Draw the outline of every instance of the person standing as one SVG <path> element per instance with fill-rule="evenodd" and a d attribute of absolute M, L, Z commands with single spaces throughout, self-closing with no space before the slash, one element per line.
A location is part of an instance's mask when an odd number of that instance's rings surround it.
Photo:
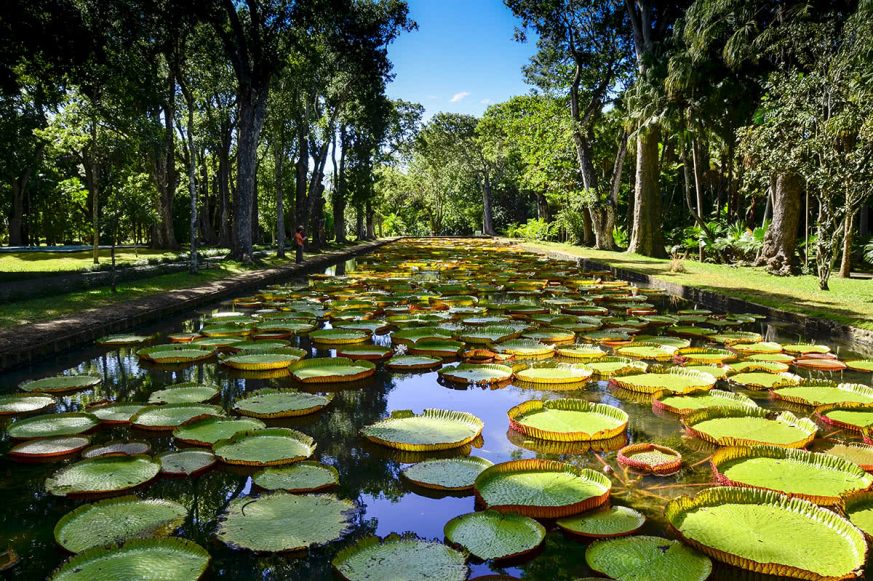
<path fill-rule="evenodd" d="M 303 252 L 305 241 L 305 235 L 303 226 L 298 226 L 295 233 L 294 237 L 296 246 L 296 263 L 303 263 Z"/>

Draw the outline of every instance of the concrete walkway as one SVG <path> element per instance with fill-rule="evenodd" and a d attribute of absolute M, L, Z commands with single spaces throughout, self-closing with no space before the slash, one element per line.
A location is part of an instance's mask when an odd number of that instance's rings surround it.
<path fill-rule="evenodd" d="M 197 307 L 216 302 L 235 294 L 252 291 L 299 276 L 321 270 L 334 263 L 370 252 L 397 239 L 392 238 L 362 243 L 341 250 L 326 252 L 308 259 L 303 263 L 246 272 L 196 287 L 162 293 L 125 302 L 87 310 L 54 320 L 8 328 L 0 331 L 0 370 L 28 364 L 37 358 L 48 357 L 69 349 L 92 343 L 95 339 L 108 334 L 127 332 L 138 326 L 190 311 Z"/>

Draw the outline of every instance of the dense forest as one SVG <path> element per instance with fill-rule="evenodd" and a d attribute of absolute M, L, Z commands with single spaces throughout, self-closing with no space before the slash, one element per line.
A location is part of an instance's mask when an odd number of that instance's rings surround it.
<path fill-rule="evenodd" d="M 250 259 L 254 245 L 271 245 L 283 254 L 287 233 L 304 224 L 314 244 L 396 234 L 499 234 L 665 256 L 764 266 L 775 274 L 816 273 L 824 289 L 833 268 L 848 276 L 855 260 L 873 259 L 873 246 L 862 237 L 873 168 L 873 2 L 742 0 L 504 0 L 517 19 L 516 40 L 536 43 L 536 53 L 523 71 L 531 91 L 489 107 L 481 117 L 441 112 L 425 121 L 422 105 L 388 99 L 385 86 L 393 78 L 386 46 L 416 26 L 402 0 L 116 0 L 13 0 L 1 18 L 0 80 L 2 84 L 0 182 L 4 242 L 10 245 L 83 242 L 142 243 L 171 250 L 185 243 L 228 246 L 237 258 Z"/>

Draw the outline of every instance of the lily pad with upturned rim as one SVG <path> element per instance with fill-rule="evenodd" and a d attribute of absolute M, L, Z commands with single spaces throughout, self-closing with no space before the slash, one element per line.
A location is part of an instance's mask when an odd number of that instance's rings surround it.
<path fill-rule="evenodd" d="M 857 384 L 843 384 L 835 385 L 829 382 L 807 382 L 797 386 L 787 387 L 771 390 L 772 394 L 775 398 L 797 404 L 813 407 L 832 404 L 847 403 L 873 404 L 873 388 Z"/>
<path fill-rule="evenodd" d="M 145 405 L 137 403 L 113 403 L 111 404 L 95 406 L 87 408 L 89 413 L 91 413 L 100 419 L 103 424 L 112 425 L 123 425 L 131 423 L 131 418 L 145 408 Z"/>
<path fill-rule="evenodd" d="M 216 537 L 230 547 L 246 549 L 258 552 L 283 552 L 303 550 L 315 545 L 322 545 L 340 538 L 351 526 L 350 516 L 355 506 L 352 502 L 329 495 L 298 495 L 285 492 L 274 492 L 255 498 L 237 498 L 231 501 L 224 514 L 220 516 Z"/>
<path fill-rule="evenodd" d="M 12 447 L 7 454 L 10 459 L 21 461 L 41 461 L 62 459 L 76 454 L 88 446 L 90 438 L 82 436 L 64 436 L 66 437 L 44 438 L 24 441 Z"/>
<path fill-rule="evenodd" d="M 10 394 L 6 395 L 0 395 L 0 417 L 5 416 L 20 415 L 34 413 L 45 410 L 53 406 L 57 403 L 54 397 L 48 395 L 32 394 Z"/>
<path fill-rule="evenodd" d="M 448 522 L 444 528 L 445 537 L 450 543 L 461 547 L 479 559 L 488 560 L 515 558 L 530 553 L 538 548 L 546 536 L 546 529 L 534 519 L 516 514 L 487 510 L 482 512 L 476 512 L 459 515 Z"/>
<path fill-rule="evenodd" d="M 572 441 L 589 441 L 610 439 L 626 431 L 629 418 L 626 412 L 618 408 L 604 404 L 593 403 L 580 399 L 563 398 L 550 400 L 532 400 L 516 405 L 507 412 L 510 420 L 510 428 L 522 434 L 543 440 L 567 442 Z"/>
<path fill-rule="evenodd" d="M 462 351 L 465 345 L 463 342 L 447 340 L 424 339 L 415 343 L 409 347 L 409 352 L 414 355 L 420 355 L 440 357 L 457 357 Z"/>
<path fill-rule="evenodd" d="M 700 391 L 687 394 L 676 394 L 668 390 L 663 390 L 653 394 L 652 403 L 653 409 L 662 410 L 681 415 L 687 414 L 697 410 L 722 407 L 739 408 L 755 408 L 759 407 L 754 401 L 745 395 L 721 390 L 714 389 L 707 391 Z"/>
<path fill-rule="evenodd" d="M 54 528 L 54 538 L 59 545 L 71 552 L 78 553 L 94 547 L 115 545 L 136 538 L 143 538 L 169 535 L 183 523 L 188 511 L 185 507 L 176 502 L 162 499 L 141 499 L 135 496 L 108 499 L 81 506 L 63 516 Z"/>
<path fill-rule="evenodd" d="M 464 554 L 442 543 L 423 540 L 411 534 L 401 535 L 393 534 L 383 539 L 374 536 L 366 537 L 340 551 L 332 561 L 332 565 L 341 578 L 347 581 L 369 581 L 393 579 L 413 579 L 423 581 L 463 581 L 467 578 L 468 570 Z"/>
<path fill-rule="evenodd" d="M 516 377 L 519 382 L 541 385 L 560 385 L 584 383 L 590 379 L 594 372 L 590 367 L 584 364 L 548 364 L 544 365 L 531 365 L 516 370 Z"/>
<path fill-rule="evenodd" d="M 147 441 L 125 440 L 123 441 L 112 441 L 106 442 L 89 447 L 82 452 L 82 458 L 86 459 L 93 458 L 111 456 L 130 456 L 148 454 L 151 452 L 151 446 Z"/>
<path fill-rule="evenodd" d="M 746 446 L 775 445 L 792 448 L 802 448 L 811 443 L 817 432 L 817 427 L 813 421 L 807 418 L 798 418 L 789 412 L 783 412 L 771 420 L 769 410 L 758 408 L 712 408 L 693 412 L 684 417 L 682 421 L 688 431 L 693 435 L 710 443 L 722 446 Z"/>
<path fill-rule="evenodd" d="M 588 360 L 596 360 L 608 355 L 601 347 L 595 345 L 585 344 L 580 345 L 571 345 L 558 347 L 556 351 L 558 356 L 577 359 Z"/>
<path fill-rule="evenodd" d="M 841 458 L 856 464 L 864 470 L 869 472 L 873 470 L 873 446 L 863 443 L 838 443 L 823 453 Z"/>
<path fill-rule="evenodd" d="M 675 357 L 679 360 L 685 363 L 696 364 L 724 364 L 737 358 L 737 354 L 729 350 L 724 349 L 701 347 L 689 347 L 677 350 Z"/>
<path fill-rule="evenodd" d="M 772 575 L 783 575 L 806 579 L 845 579 L 857 577 L 866 560 L 867 545 L 862 533 L 845 518 L 805 500 L 769 491 L 737 487 L 716 487 L 702 490 L 694 498 L 682 497 L 670 501 L 665 508 L 666 519 L 686 543 L 720 561 L 751 571 Z"/>
<path fill-rule="evenodd" d="M 784 387 L 799 385 L 803 381 L 801 377 L 787 372 L 773 373 L 762 371 L 754 371 L 750 372 L 741 372 L 733 375 L 729 378 L 729 382 L 733 384 L 747 389 L 754 390 L 774 389 Z"/>
<path fill-rule="evenodd" d="M 311 414 L 321 410 L 333 400 L 333 394 L 320 395 L 289 389 L 260 389 L 237 401 L 234 406 L 234 410 L 240 414 L 256 418 L 270 418 L 293 417 Z"/>
<path fill-rule="evenodd" d="M 483 427 L 482 421 L 474 415 L 464 412 L 436 409 L 426 409 L 420 414 L 416 414 L 409 410 L 400 410 L 392 412 L 388 418 L 361 428 L 361 434 L 371 441 L 393 448 L 410 451 L 433 451 L 457 448 L 471 442 L 480 435 Z"/>
<path fill-rule="evenodd" d="M 477 503 L 485 507 L 506 512 L 513 512 L 534 518 L 560 518 L 577 514 L 603 505 L 609 497 L 612 482 L 601 473 L 588 469 L 583 469 L 561 462 L 537 459 L 511 461 L 495 465 L 482 472 L 477 478 L 474 485 Z"/>
<path fill-rule="evenodd" d="M 799 497 L 821 505 L 832 506 L 840 504 L 842 496 L 852 492 L 869 489 L 873 483 L 873 477 L 852 462 L 829 455 L 798 450 L 767 446 L 757 446 L 753 448 L 722 448 L 715 452 L 710 461 L 716 481 L 722 485 L 761 488 Z"/>
<path fill-rule="evenodd" d="M 370 340 L 371 334 L 366 331 L 347 329 L 319 329 L 310 333 L 309 336 L 313 342 L 331 345 L 337 345 L 357 343 L 362 343 Z"/>
<path fill-rule="evenodd" d="M 873 427 L 873 404 L 853 403 L 840 403 L 834 404 L 823 405 L 816 408 L 815 413 L 816 417 L 825 423 L 853 431 L 860 432 L 867 428 Z"/>
<path fill-rule="evenodd" d="M 391 348 L 377 345 L 355 344 L 353 345 L 341 346 L 337 348 L 337 356 L 349 358 L 355 360 L 361 360 L 378 361 L 383 360 L 391 356 L 393 352 Z"/>
<path fill-rule="evenodd" d="M 873 492 L 869 491 L 864 491 L 847 496 L 844 501 L 844 510 L 851 523 L 860 529 L 869 539 L 873 540 Z"/>
<path fill-rule="evenodd" d="M 873 372 L 873 359 L 865 359 L 863 360 L 854 360 L 845 362 L 846 366 L 852 371 L 869 373 L 869 372 Z"/>
<path fill-rule="evenodd" d="M 172 476 L 185 476 L 189 477 L 201 474 L 216 464 L 217 460 L 214 454 L 208 451 L 200 449 L 188 449 L 175 452 L 169 452 L 162 454 L 158 457 L 161 463 L 161 473 Z"/>
<path fill-rule="evenodd" d="M 172 430 L 183 424 L 212 416 L 224 416 L 224 409 L 218 406 L 203 404 L 165 404 L 157 406 L 146 406 L 131 418 L 131 423 L 138 428 L 151 431 Z"/>
<path fill-rule="evenodd" d="M 593 370 L 594 374 L 597 378 L 604 379 L 613 377 L 629 373 L 645 373 L 648 368 L 647 364 L 641 361 L 620 357 L 609 356 L 586 362 L 586 365 Z"/>
<path fill-rule="evenodd" d="M 63 496 L 110 493 L 125 491 L 150 481 L 160 472 L 160 462 L 150 457 L 142 455 L 134 456 L 104 456 L 80 461 L 61 468 L 46 480 L 45 487 L 48 492 L 56 496 Z"/>
<path fill-rule="evenodd" d="M 292 364 L 301 360 L 297 354 L 276 353 L 245 353 L 247 354 L 233 355 L 218 358 L 221 364 L 238 370 L 249 371 L 275 370 L 288 368 Z"/>
<path fill-rule="evenodd" d="M 636 443 L 625 447 L 618 451 L 617 460 L 620 464 L 645 472 L 661 475 L 675 474 L 681 467 L 682 457 L 680 453 L 668 447 L 650 443 Z"/>
<path fill-rule="evenodd" d="M 162 389 L 152 392 L 149 396 L 148 403 L 153 405 L 162 404 L 197 403 L 202 403 L 211 400 L 217 396 L 220 390 L 217 386 L 192 382 L 171 385 L 167 386 Z"/>
<path fill-rule="evenodd" d="M 191 445 L 210 446 L 221 440 L 229 438 L 239 432 L 259 429 L 267 427 L 260 419 L 250 418 L 209 417 L 204 419 L 182 425 L 174 429 L 173 436 L 176 440 Z"/>
<path fill-rule="evenodd" d="M 94 387 L 101 383 L 102 377 L 91 375 L 60 375 L 57 376 L 25 381 L 19 384 L 19 389 L 28 392 L 53 393 L 62 393 L 87 389 Z"/>
<path fill-rule="evenodd" d="M 203 575 L 210 561 L 209 553 L 197 544 L 181 538 L 165 538 L 161 539 L 133 540 L 116 549 L 94 548 L 79 554 L 66 562 L 52 574 L 51 581 L 88 581 L 114 579 L 120 580 L 154 578 L 169 579 L 175 581 L 195 581 Z"/>
<path fill-rule="evenodd" d="M 351 382 L 366 378 L 375 374 L 375 366 L 372 362 L 364 360 L 354 360 L 343 357 L 336 357 L 332 358 L 325 358 L 307 359 L 299 361 L 289 367 L 292 376 L 299 381 L 310 384 Z"/>
<path fill-rule="evenodd" d="M 93 429 L 100 424 L 100 420 L 91 413 L 69 412 L 65 413 L 40 415 L 14 421 L 6 429 L 7 435 L 13 439 L 27 439 L 78 435 Z"/>
<path fill-rule="evenodd" d="M 407 355 L 396 355 L 387 361 L 385 365 L 388 369 L 399 371 L 417 371 L 435 369 L 442 366 L 442 359 L 434 357 Z"/>
<path fill-rule="evenodd" d="M 495 364 L 472 364 L 462 363 L 444 367 L 438 371 L 439 376 L 449 382 L 463 384 L 486 385 L 507 382 L 513 377 L 513 369 L 507 365 Z"/>
<path fill-rule="evenodd" d="M 519 359 L 540 359 L 553 357 L 556 351 L 556 345 L 548 344 L 532 339 L 514 339 L 494 346 L 495 351 L 502 354 L 512 355 Z"/>
<path fill-rule="evenodd" d="M 483 457 L 469 457 L 427 460 L 411 465 L 402 471 L 402 475 L 412 482 L 420 486 L 437 490 L 454 491 L 472 490 L 476 477 L 487 468 L 494 464 Z"/>
<path fill-rule="evenodd" d="M 335 467 L 312 461 L 302 461 L 289 466 L 268 468 L 256 473 L 253 477 L 254 484 L 266 490 L 282 490 L 294 493 L 307 493 L 318 492 L 335 487 L 339 484 L 339 474 Z"/>
<path fill-rule="evenodd" d="M 635 342 L 629 345 L 619 347 L 615 349 L 615 354 L 618 356 L 628 357 L 637 359 L 666 362 L 672 359 L 678 349 L 671 347 L 655 343 L 645 343 Z"/>
<path fill-rule="evenodd" d="M 288 464 L 309 458 L 314 451 L 316 446 L 314 441 L 310 436 L 289 428 L 267 428 L 237 433 L 230 438 L 216 442 L 213 446 L 213 452 L 224 462 L 229 464 L 253 466 L 274 466 Z"/>
<path fill-rule="evenodd" d="M 646 517 L 641 513 L 631 508 L 623 506 L 611 506 L 574 516 L 561 519 L 556 522 L 557 526 L 562 530 L 572 535 L 588 538 L 610 538 L 630 535 L 638 531 L 646 521 Z"/>
<path fill-rule="evenodd" d="M 709 558 L 678 541 L 654 536 L 632 536 L 620 538 L 600 540 L 593 543 L 586 549 L 585 560 L 592 569 L 618 581 L 659 581 L 663 579 L 674 581 L 703 581 L 709 577 L 712 571 L 712 564 Z"/>
<path fill-rule="evenodd" d="M 678 368 L 671 368 L 663 373 L 647 373 L 614 377 L 609 381 L 614 385 L 630 391 L 652 394 L 662 390 L 667 390 L 677 393 L 688 393 L 694 391 L 711 389 L 716 384 L 716 378 L 709 374 Z"/>

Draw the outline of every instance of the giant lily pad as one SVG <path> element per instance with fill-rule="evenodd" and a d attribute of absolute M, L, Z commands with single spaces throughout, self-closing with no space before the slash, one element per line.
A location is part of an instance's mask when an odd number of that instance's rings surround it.
<path fill-rule="evenodd" d="M 779 373 L 771 373 L 763 371 L 753 371 L 751 372 L 742 372 L 731 376 L 729 381 L 734 384 L 752 390 L 773 389 L 799 385 L 802 379 L 798 376 L 790 373 L 783 372 Z"/>
<path fill-rule="evenodd" d="M 596 360 L 605 357 L 607 354 L 601 347 L 587 344 L 574 345 L 564 346 L 557 348 L 557 354 L 562 357 L 586 360 Z"/>
<path fill-rule="evenodd" d="M 423 339 L 410 346 L 409 351 L 411 354 L 437 357 L 449 358 L 458 356 L 464 347 L 464 343 L 458 341 L 431 339 Z"/>
<path fill-rule="evenodd" d="M 830 347 L 825 345 L 806 343 L 799 343 L 797 344 L 791 344 L 783 345 L 783 350 L 787 353 L 794 355 L 825 354 L 830 352 Z"/>
<path fill-rule="evenodd" d="M 657 581 L 668 578 L 674 581 L 703 581 L 708 578 L 712 571 L 712 564 L 709 558 L 677 541 L 653 536 L 634 536 L 596 541 L 587 548 L 585 558 L 590 568 L 618 581 Z"/>
<path fill-rule="evenodd" d="M 129 334 L 115 334 L 101 337 L 96 340 L 95 343 L 100 346 L 111 346 L 113 347 L 135 345 L 140 344 L 148 340 L 148 336 Z"/>
<path fill-rule="evenodd" d="M 635 342 L 630 345 L 619 347 L 615 350 L 616 355 L 638 359 L 664 362 L 672 360 L 677 348 L 675 348 L 655 343 Z"/>
<path fill-rule="evenodd" d="M 798 418 L 789 412 L 784 412 L 770 420 L 768 411 L 760 408 L 713 408 L 696 411 L 683 417 L 683 423 L 691 434 L 707 442 L 721 446 L 749 446 L 772 445 L 793 448 L 803 448 L 813 440 L 818 429 L 813 421 L 807 418 Z"/>
<path fill-rule="evenodd" d="M 873 426 L 873 404 L 855 403 L 841 403 L 837 404 L 830 404 L 817 407 L 815 413 L 817 418 L 826 423 L 831 425 L 850 430 L 860 432 Z"/>
<path fill-rule="evenodd" d="M 569 464 L 549 460 L 529 459 L 512 461 L 494 465 L 481 473 L 477 478 L 474 486 L 477 502 L 485 507 L 506 512 L 513 512 L 534 518 L 559 518 L 577 514 L 601 506 L 608 500 L 611 487 L 610 479 L 602 474 L 589 469 L 581 469 Z"/>
<path fill-rule="evenodd" d="M 350 514 L 355 507 L 352 502 L 327 495 L 297 495 L 284 492 L 275 492 L 256 498 L 237 498 L 231 501 L 224 515 L 220 516 L 217 537 L 228 546 L 262 552 L 282 552 L 300 550 L 334 541 L 344 534 L 350 525 Z"/>
<path fill-rule="evenodd" d="M 179 383 L 151 393 L 148 400 L 149 404 L 171 404 L 194 403 L 200 403 L 208 401 L 216 397 L 219 393 L 219 389 L 217 386 L 197 383 Z"/>
<path fill-rule="evenodd" d="M 864 491 L 847 496 L 844 502 L 844 509 L 846 515 L 852 523 L 862 531 L 868 538 L 873 539 L 873 492 L 868 491 Z"/>
<path fill-rule="evenodd" d="M 504 326 L 483 326 L 485 327 L 469 329 L 460 334 L 459 339 L 469 344 L 478 345 L 501 342 L 515 338 L 520 335 L 520 331 L 514 327 Z"/>
<path fill-rule="evenodd" d="M 474 415 L 464 412 L 435 409 L 426 409 L 420 414 L 416 414 L 409 410 L 400 410 L 392 412 L 388 418 L 364 427 L 361 431 L 362 435 L 371 441 L 393 448 L 410 451 L 431 451 L 457 448 L 471 442 L 480 435 L 483 427 L 482 421 Z"/>
<path fill-rule="evenodd" d="M 339 475 L 337 470 L 331 466 L 311 461 L 302 461 L 289 466 L 266 468 L 253 476 L 253 480 L 256 485 L 267 490 L 283 490 L 296 493 L 305 493 L 321 491 L 337 486 L 339 482 Z"/>
<path fill-rule="evenodd" d="M 299 416 L 313 413 L 322 409 L 332 401 L 334 396 L 332 394 L 320 395 L 289 389 L 278 390 L 272 389 L 263 389 L 254 392 L 246 397 L 237 401 L 233 410 L 243 415 L 258 418 L 275 418 Z"/>
<path fill-rule="evenodd" d="M 623 447 L 618 453 L 617 458 L 619 463 L 640 471 L 661 475 L 675 474 L 681 467 L 682 455 L 676 451 L 668 447 L 650 443 L 637 443 Z"/>
<path fill-rule="evenodd" d="M 298 355 L 284 353 L 269 352 L 265 353 L 248 353 L 223 357 L 219 359 L 221 364 L 234 369 L 249 371 L 274 370 L 287 368 L 293 363 L 297 362 L 301 359 Z"/>
<path fill-rule="evenodd" d="M 208 417 L 198 421 L 185 424 L 174 429 L 173 434 L 175 439 L 188 444 L 202 446 L 210 446 L 221 440 L 229 438 L 240 432 L 264 428 L 265 424 L 257 419 L 249 418 Z"/>
<path fill-rule="evenodd" d="M 646 521 L 646 517 L 641 513 L 631 508 L 622 506 L 612 506 L 561 519 L 556 523 L 560 529 L 570 534 L 588 538 L 607 538 L 625 536 L 632 534 L 640 529 Z"/>
<path fill-rule="evenodd" d="M 62 517 L 55 527 L 54 536 L 57 543 L 67 550 L 76 553 L 95 547 L 114 545 L 133 539 L 167 535 L 183 524 L 188 509 L 173 501 L 161 499 L 141 499 L 134 496 L 125 496 L 83 505 Z"/>
<path fill-rule="evenodd" d="M 668 503 L 665 510 L 667 520 L 688 544 L 720 561 L 758 573 L 789 576 L 805 579 L 846 579 L 858 576 L 865 562 L 867 547 L 863 534 L 846 519 L 805 500 L 763 490 L 733 487 L 717 487 L 704 490 L 694 498 L 680 497 Z"/>
<path fill-rule="evenodd" d="M 427 460 L 414 464 L 403 470 L 402 475 L 419 486 L 438 490 L 455 491 L 472 490 L 476 477 L 487 468 L 493 465 L 492 461 L 479 457 L 456 458 Z"/>
<path fill-rule="evenodd" d="M 716 384 L 716 378 L 710 374 L 679 368 L 671 368 L 665 373 L 647 373 L 615 377 L 611 378 L 611 383 L 617 386 L 630 391 L 652 394 L 662 390 L 667 390 L 677 393 L 688 393 L 693 391 L 710 389 Z"/>
<path fill-rule="evenodd" d="M 857 465 L 866 471 L 873 471 L 873 446 L 862 443 L 855 443 L 841 444 L 836 444 L 823 453 L 845 459 Z"/>
<path fill-rule="evenodd" d="M 0 395 L 0 417 L 33 413 L 45 410 L 55 404 L 56 400 L 49 395 L 11 394 L 9 395 Z"/>
<path fill-rule="evenodd" d="M 412 371 L 429 370 L 437 368 L 442 365 L 442 359 L 434 357 L 407 355 L 397 355 L 388 360 L 385 365 L 389 369 L 399 371 Z"/>
<path fill-rule="evenodd" d="M 516 371 L 516 378 L 521 382 L 542 385 L 558 385 L 577 384 L 582 383 L 590 379 L 593 374 L 593 370 L 589 367 L 583 364 L 553 364 L 551 365 L 537 365 L 525 367 Z"/>
<path fill-rule="evenodd" d="M 363 360 L 376 361 L 383 360 L 391 356 L 393 352 L 391 348 L 376 345 L 358 344 L 342 346 L 337 348 L 337 355 L 341 357 L 346 357 L 355 360 Z"/>
<path fill-rule="evenodd" d="M 546 529 L 534 519 L 516 514 L 507 514 L 492 510 L 480 511 L 461 515 L 450 520 L 444 527 L 445 536 L 448 541 L 463 548 L 473 555 L 484 560 L 513 558 L 527 554 L 539 547 L 546 535 Z"/>
<path fill-rule="evenodd" d="M 618 408 L 604 404 L 593 403 L 579 399 L 564 398 L 549 400 L 532 400 L 516 405 L 508 411 L 511 428 L 524 435 L 544 440 L 561 441 L 588 441 L 609 439 L 625 432 L 629 419 L 627 413 Z"/>
<path fill-rule="evenodd" d="M 89 437 L 79 436 L 64 436 L 66 437 L 43 438 L 25 441 L 12 447 L 7 453 L 9 458 L 21 461 L 41 461 L 61 459 L 74 455 L 86 447 L 90 442 Z"/>
<path fill-rule="evenodd" d="M 622 357 L 603 357 L 592 361 L 586 362 L 586 365 L 593 370 L 595 376 L 602 379 L 630 373 L 644 373 L 649 366 L 644 362 Z"/>
<path fill-rule="evenodd" d="M 9 437 L 15 439 L 24 439 L 69 436 L 81 434 L 96 427 L 101 421 L 92 414 L 71 412 L 70 413 L 46 414 L 18 420 L 9 425 L 6 431 Z"/>
<path fill-rule="evenodd" d="M 438 373 L 445 380 L 453 383 L 482 385 L 486 385 L 509 381 L 512 377 L 513 371 L 511 367 L 505 365 L 495 364 L 469 364 L 464 363 L 456 365 L 443 367 Z"/>
<path fill-rule="evenodd" d="M 19 384 L 19 388 L 24 391 L 30 392 L 53 393 L 62 393 L 86 389 L 96 386 L 102 381 L 102 377 L 91 375 L 61 375 L 57 376 L 25 381 Z"/>
<path fill-rule="evenodd" d="M 45 487 L 48 492 L 57 496 L 95 494 L 125 491 L 145 483 L 154 478 L 160 472 L 160 462 L 145 455 L 135 455 L 133 456 L 104 456 L 83 460 L 60 469 L 45 481 Z"/>
<path fill-rule="evenodd" d="M 343 357 L 321 358 L 303 360 L 295 363 L 289 368 L 292 375 L 299 381 L 306 383 L 329 383 L 352 382 L 372 376 L 375 372 L 375 365 L 369 361 L 361 360 L 357 361 Z"/>
<path fill-rule="evenodd" d="M 370 333 L 366 331 L 347 329 L 320 329 L 310 333 L 309 336 L 312 341 L 332 345 L 336 345 L 367 342 L 370 338 Z"/>
<path fill-rule="evenodd" d="M 85 449 L 82 453 L 82 458 L 94 458 L 102 456 L 129 456 L 141 454 L 147 454 L 151 452 L 151 445 L 147 442 L 143 441 L 125 440 L 123 441 L 110 441 L 95 445 Z"/>
<path fill-rule="evenodd" d="M 533 339 L 513 339 L 494 346 L 495 351 L 502 354 L 513 355 L 520 359 L 536 359 L 549 358 L 553 356 L 555 352 L 555 345 L 543 343 Z"/>
<path fill-rule="evenodd" d="M 772 490 L 800 497 L 820 505 L 838 505 L 841 501 L 841 496 L 851 492 L 868 489 L 873 483 L 873 477 L 851 462 L 829 455 L 769 446 L 758 446 L 753 448 L 721 448 L 712 456 L 711 463 L 716 479 L 720 484 L 732 486 L 747 486 Z"/>
<path fill-rule="evenodd" d="M 399 535 L 393 534 L 381 540 L 377 537 L 366 537 L 355 544 L 340 551 L 332 561 L 333 566 L 342 578 L 348 581 L 369 581 L 393 579 L 412 579 L 424 581 L 464 581 L 467 577 L 468 571 L 464 554 L 441 543 L 422 540 L 412 535 Z"/>
<path fill-rule="evenodd" d="M 675 394 L 667 389 L 654 393 L 652 401 L 653 409 L 684 415 L 697 410 L 722 407 L 737 408 L 754 408 L 758 407 L 754 401 L 745 395 L 715 389 L 707 391 L 700 391 L 687 394 Z"/>
<path fill-rule="evenodd" d="M 771 392 L 776 398 L 798 404 L 809 406 L 818 406 L 830 404 L 848 403 L 873 404 L 873 388 L 864 385 L 843 383 L 835 386 L 828 382 L 810 383 L 800 385 L 798 386 L 775 389 Z"/>
<path fill-rule="evenodd" d="M 88 411 L 100 419 L 102 423 L 109 425 L 119 425 L 130 424 L 132 417 L 144 409 L 145 405 L 134 403 L 112 403 L 114 404 L 101 405 L 89 407 Z"/>
<path fill-rule="evenodd" d="M 237 433 L 229 439 L 221 440 L 213 445 L 213 452 L 224 462 L 230 464 L 254 466 L 270 466 L 288 464 L 302 460 L 311 456 L 315 449 L 315 441 L 307 435 L 289 428 L 267 428 Z"/>
<path fill-rule="evenodd" d="M 207 551 L 193 542 L 178 538 L 165 538 L 161 539 L 132 540 L 120 547 L 111 549 L 93 548 L 74 557 L 63 564 L 51 577 L 51 581 L 91 581 L 98 580 L 169 579 L 176 581 L 195 581 L 200 578 L 207 568 L 210 558 Z"/>
<path fill-rule="evenodd" d="M 175 452 L 168 452 L 160 455 L 159 459 L 161 463 L 161 472 L 166 475 L 175 476 L 184 476 L 189 477 L 201 474 L 213 466 L 217 461 L 215 455 L 208 451 L 200 449 L 188 449 Z"/>
<path fill-rule="evenodd" d="M 146 430 L 171 430 L 185 423 L 212 416 L 224 416 L 224 410 L 218 406 L 202 404 L 168 404 L 157 406 L 148 406 L 144 408 L 131 418 L 131 422 L 135 427 Z"/>
<path fill-rule="evenodd" d="M 731 351 L 724 349 L 692 347 L 688 347 L 677 350 L 676 356 L 685 363 L 694 364 L 715 364 L 720 365 L 737 358 L 737 354 Z"/>
<path fill-rule="evenodd" d="M 853 371 L 862 372 L 867 372 L 865 373 L 873 372 L 873 359 L 865 359 L 861 360 L 854 360 L 845 362 L 848 368 Z"/>

